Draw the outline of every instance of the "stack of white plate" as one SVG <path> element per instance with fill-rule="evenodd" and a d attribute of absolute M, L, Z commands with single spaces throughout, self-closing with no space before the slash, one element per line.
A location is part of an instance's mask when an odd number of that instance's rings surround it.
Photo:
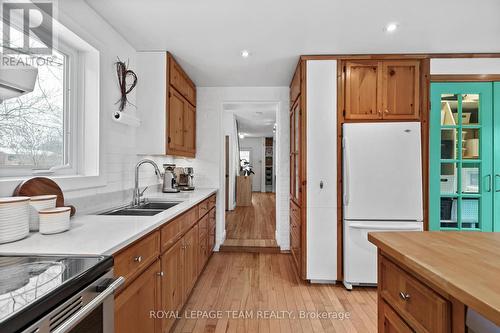
<path fill-rule="evenodd" d="M 70 226 L 70 215 L 71 207 L 58 207 L 54 208 L 46 209 L 39 211 L 39 226 L 41 234 L 53 234 L 63 232 L 69 230 Z"/>
<path fill-rule="evenodd" d="M 30 197 L 7 197 L 5 198 L 0 198 L 0 244 L 10 242 L 16 241 L 29 235 L 29 205 Z"/>
<path fill-rule="evenodd" d="M 57 195 L 41 195 L 39 196 L 34 196 L 30 197 L 30 231 L 39 231 L 39 211 L 45 209 L 54 208 L 56 205 Z"/>

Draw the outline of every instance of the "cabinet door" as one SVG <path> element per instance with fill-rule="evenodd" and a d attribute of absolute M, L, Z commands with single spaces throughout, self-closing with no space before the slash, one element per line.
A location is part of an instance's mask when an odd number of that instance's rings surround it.
<path fill-rule="evenodd" d="M 184 149 L 188 152 L 193 153 L 193 158 L 196 151 L 196 109 L 189 103 L 185 103 L 184 116 L 184 141 L 185 145 Z"/>
<path fill-rule="evenodd" d="M 291 197 L 296 203 L 300 205 L 301 179 L 301 115 L 301 111 L 300 102 L 301 98 L 300 95 L 292 109 L 290 119 L 291 133 L 290 137 L 291 139 L 290 146 L 291 151 L 290 156 L 290 189 Z"/>
<path fill-rule="evenodd" d="M 492 144 L 493 140 L 493 94 L 493 83 L 431 83 L 430 145 L 430 171 L 429 222 L 431 230 L 463 230 L 492 231 L 493 207 L 494 178 L 492 170 L 493 158 Z"/>
<path fill-rule="evenodd" d="M 379 327 L 378 331 L 384 333 L 412 333 L 413 331 L 404 321 L 388 304 L 381 300 L 378 301 L 383 303 L 382 304 L 379 309 L 383 312 L 378 314 L 381 316 L 382 323 L 381 327 Z"/>
<path fill-rule="evenodd" d="M 297 98 L 300 94 L 301 88 L 301 64 L 299 63 L 294 74 L 291 84 L 290 89 L 290 103 L 293 105 Z"/>
<path fill-rule="evenodd" d="M 345 112 L 345 119 L 353 120 L 360 119 L 378 119 L 382 117 L 381 110 L 381 103 L 382 93 L 380 85 L 382 72 L 380 63 L 376 61 L 361 61 L 357 62 L 346 62 Z"/>
<path fill-rule="evenodd" d="M 185 138 L 184 134 L 185 124 L 185 103 L 187 103 L 184 98 L 178 92 L 173 89 L 170 89 L 169 98 L 168 121 L 168 148 L 170 149 L 183 151 L 185 148 Z"/>
<path fill-rule="evenodd" d="M 185 290 L 185 295 L 188 296 L 192 289 L 197 279 L 198 275 L 198 225 L 196 225 L 187 232 L 183 239 L 185 248 L 184 272 Z"/>
<path fill-rule="evenodd" d="M 294 132 L 295 124 L 295 119 L 293 109 L 293 107 L 290 112 L 290 123 L 289 121 L 290 127 L 290 161 L 289 159 L 290 165 L 290 176 L 289 174 L 290 182 L 290 186 L 289 190 L 290 194 L 290 199 L 295 200 L 294 194 L 295 184 L 295 143 L 294 145 L 295 139 L 295 130 Z"/>
<path fill-rule="evenodd" d="M 160 280 L 159 276 L 160 268 L 160 262 L 157 260 L 135 280 L 116 296 L 115 301 L 115 331 L 122 333 L 153 332 L 151 333 L 159 332 L 160 326 L 160 321 L 150 318 L 150 311 L 160 310 L 160 302 L 159 298 L 160 292 Z"/>
<path fill-rule="evenodd" d="M 500 232 L 500 153 L 494 153 L 494 172 L 495 176 L 494 187 L 495 190 L 494 195 L 493 224 L 493 232 Z M 494 102 L 493 109 L 497 116 L 500 112 L 500 82 L 494 82 L 493 86 Z M 495 152 L 499 152 L 498 147 L 500 147 L 500 133 L 497 131 L 494 135 L 494 142 Z M 500 129 L 500 117 L 496 116 L 494 119 L 494 128 Z"/>
<path fill-rule="evenodd" d="M 420 103 L 419 99 L 420 81 L 420 65 L 419 61 L 408 61 L 402 60 L 400 61 L 384 61 L 382 64 L 382 100 L 383 118 L 396 120 L 401 119 L 419 119 L 419 109 Z"/>
<path fill-rule="evenodd" d="M 165 253 L 161 257 L 161 267 L 163 274 L 161 281 L 161 298 L 162 310 L 175 312 L 181 309 L 185 301 L 184 289 L 183 285 L 184 283 L 182 273 L 184 265 L 184 252 L 182 247 L 183 245 L 181 241 L 178 241 Z M 162 332 L 168 332 L 174 323 L 175 322 L 175 318 L 162 319 Z"/>

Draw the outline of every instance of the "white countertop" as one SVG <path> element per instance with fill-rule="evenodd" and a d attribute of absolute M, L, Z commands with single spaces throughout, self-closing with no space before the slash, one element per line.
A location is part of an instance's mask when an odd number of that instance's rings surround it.
<path fill-rule="evenodd" d="M 110 255 L 130 244 L 197 204 L 217 191 L 217 189 L 197 189 L 192 192 L 168 193 L 150 193 L 145 197 L 150 200 L 177 201 L 183 202 L 154 216 L 122 216 L 100 215 L 76 215 L 71 220 L 71 230 L 62 233 L 51 235 L 45 235 L 31 232 L 27 238 L 14 242 L 0 245 L 0 254 L 68 254 L 91 255 Z"/>

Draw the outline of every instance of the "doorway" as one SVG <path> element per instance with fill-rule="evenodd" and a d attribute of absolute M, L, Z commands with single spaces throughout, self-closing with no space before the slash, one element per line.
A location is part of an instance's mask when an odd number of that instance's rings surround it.
<path fill-rule="evenodd" d="M 236 102 L 224 104 L 224 127 L 226 143 L 225 155 L 226 195 L 226 235 L 225 240 L 220 249 L 222 251 L 279 251 L 276 239 L 276 197 L 275 193 L 276 173 L 276 163 L 275 159 L 276 147 L 276 114 L 278 107 L 276 103 Z"/>

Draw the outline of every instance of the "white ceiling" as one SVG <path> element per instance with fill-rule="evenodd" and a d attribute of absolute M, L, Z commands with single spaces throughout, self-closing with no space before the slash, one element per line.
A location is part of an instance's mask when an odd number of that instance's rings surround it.
<path fill-rule="evenodd" d="M 400 0 L 166 0 L 85 0 L 138 50 L 170 50 L 198 86 L 288 86 L 299 55 L 304 54 L 402 53 L 417 52 L 500 52 L 500 19 L 500 0 L 420 0 L 416 1 Z M 382 30 L 388 22 L 398 22 L 399 28 L 394 34 L 387 34 Z M 240 57 L 241 49 L 248 49 L 252 55 L 247 59 Z"/>
<path fill-rule="evenodd" d="M 226 112 L 232 112 L 235 116 L 238 123 L 238 132 L 245 135 L 247 137 L 272 137 L 274 124 L 276 123 L 276 111 L 278 107 L 276 103 L 227 103 L 223 105 Z"/>

